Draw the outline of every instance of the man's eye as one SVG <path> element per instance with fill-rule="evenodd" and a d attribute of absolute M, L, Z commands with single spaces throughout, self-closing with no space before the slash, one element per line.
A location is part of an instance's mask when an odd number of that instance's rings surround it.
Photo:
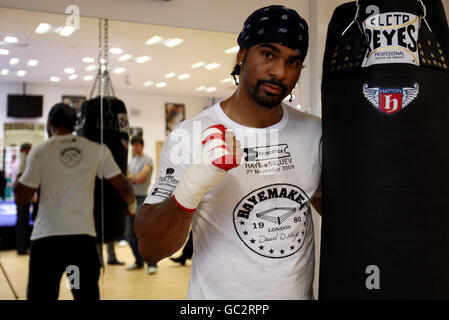
<path fill-rule="evenodd" d="M 288 64 L 293 67 L 294 67 L 298 66 L 298 62 L 295 60 L 292 60 L 288 61 Z"/>
<path fill-rule="evenodd" d="M 273 55 L 269 52 L 264 52 L 263 55 L 265 58 L 271 58 L 272 56 Z"/>

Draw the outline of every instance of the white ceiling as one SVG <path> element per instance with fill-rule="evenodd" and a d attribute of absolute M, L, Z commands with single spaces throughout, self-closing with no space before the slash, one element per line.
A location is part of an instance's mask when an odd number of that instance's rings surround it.
<path fill-rule="evenodd" d="M 82 16 L 87 17 L 98 17 L 124 21 L 180 27 L 194 29 L 236 33 L 239 32 L 245 18 L 252 12 L 258 8 L 273 4 L 284 5 L 290 8 L 298 10 L 306 19 L 309 15 L 308 8 L 310 2 L 332 2 L 336 0 L 224 0 L 125 0 L 41 0 L 37 1 L 23 0 L 0 0 L 0 7 L 12 8 L 47 12 L 61 14 L 65 14 L 67 5 L 76 5 L 79 9 Z"/>
<path fill-rule="evenodd" d="M 236 45 L 237 34 L 208 31 L 116 21 L 109 21 L 109 48 L 118 47 L 135 57 L 144 55 L 152 57 L 151 61 L 141 64 L 134 61 L 122 62 L 118 61 L 119 56 L 109 53 L 111 70 L 117 67 L 126 68 L 126 72 L 119 75 L 111 73 L 114 89 L 121 89 L 145 91 L 160 94 L 170 94 L 209 97 L 224 97 L 230 95 L 236 87 L 231 83 L 223 84 L 219 81 L 229 76 L 235 61 L 235 54 L 227 54 L 223 51 Z M 82 62 L 82 58 L 87 56 L 98 59 L 98 19 L 81 17 L 79 30 L 69 37 L 63 37 L 53 34 L 36 34 L 34 31 L 41 22 L 63 26 L 66 20 L 64 15 L 0 8 L 0 41 L 6 36 L 13 36 L 19 38 L 19 43 L 11 45 L 3 43 L 0 47 L 10 50 L 9 55 L 0 55 L 0 69 L 6 68 L 12 71 L 7 75 L 0 75 L 0 82 L 52 83 L 49 78 L 55 76 L 62 80 L 55 85 L 71 85 L 91 87 L 94 81 L 86 82 L 81 79 L 86 75 L 95 75 L 96 71 L 86 71 L 85 69 L 89 64 Z M 155 35 L 170 38 L 181 38 L 185 41 L 174 49 L 159 45 L 147 46 L 144 42 Z M 209 71 L 202 68 L 192 70 L 191 65 L 199 61 L 220 63 L 221 67 Z M 170 72 L 178 74 L 186 73 L 191 75 L 191 79 L 179 80 L 177 78 L 167 79 L 163 76 Z M 166 88 L 146 87 L 141 86 L 146 81 L 158 82 L 163 81 L 167 83 Z M 64 73 L 64 69 L 69 67 L 75 69 L 75 73 L 80 77 L 76 80 L 69 80 L 69 75 Z M 194 91 L 198 86 L 216 87 L 217 91 L 209 93 Z M 25 63 L 30 59 L 37 59 L 40 63 L 35 67 L 30 67 Z M 13 57 L 17 57 L 21 61 L 18 65 L 10 66 L 8 61 Z M 14 74 L 18 70 L 27 70 L 27 75 L 22 78 Z"/>

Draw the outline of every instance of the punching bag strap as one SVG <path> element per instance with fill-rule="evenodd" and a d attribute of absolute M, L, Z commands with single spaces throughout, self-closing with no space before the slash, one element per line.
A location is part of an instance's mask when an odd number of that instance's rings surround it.
<path fill-rule="evenodd" d="M 92 88 L 90 94 L 90 99 L 93 99 L 93 94 L 98 83 L 98 96 L 100 96 L 102 91 L 102 86 L 104 83 L 103 92 L 103 96 L 110 96 L 115 97 L 115 94 L 110 77 L 108 65 L 109 59 L 108 53 L 109 49 L 108 44 L 109 39 L 108 36 L 108 19 L 104 19 L 104 25 L 102 25 L 103 19 L 99 19 L 99 34 L 98 57 L 98 71 Z"/>
<path fill-rule="evenodd" d="M 423 14 L 421 17 L 420 15 L 419 26 L 421 29 L 421 21 L 423 20 L 425 23 L 430 32 L 433 32 L 428 23 L 426 19 L 425 19 L 427 14 L 427 10 L 425 5 L 422 0 L 418 0 L 418 3 L 421 4 L 423 12 Z"/>
<path fill-rule="evenodd" d="M 360 13 L 360 7 L 359 0 L 357 0 L 356 3 L 357 8 L 354 19 L 346 28 L 342 33 L 341 36 L 343 36 L 349 29 L 354 23 L 358 23 L 357 24 L 362 35 L 363 35 L 363 30 L 358 19 L 359 19 Z"/>

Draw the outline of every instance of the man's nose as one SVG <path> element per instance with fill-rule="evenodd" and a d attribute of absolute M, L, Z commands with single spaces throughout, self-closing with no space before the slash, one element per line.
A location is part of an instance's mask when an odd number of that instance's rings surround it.
<path fill-rule="evenodd" d="M 277 60 L 272 65 L 269 71 L 270 76 L 275 79 L 280 80 L 284 79 L 286 74 L 286 68 L 284 63 L 281 62 L 283 61 Z"/>

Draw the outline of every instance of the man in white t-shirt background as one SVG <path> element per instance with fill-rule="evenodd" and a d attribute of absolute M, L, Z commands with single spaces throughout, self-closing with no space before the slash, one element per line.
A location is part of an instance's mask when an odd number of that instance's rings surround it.
<path fill-rule="evenodd" d="M 98 280 L 100 271 L 100 262 L 96 247 L 96 233 L 93 214 L 95 177 L 106 178 L 118 192 L 121 198 L 129 204 L 134 203 L 135 199 L 131 185 L 123 175 L 107 146 L 98 144 L 80 136 L 72 135 L 77 118 L 75 110 L 67 105 L 61 103 L 53 106 L 48 114 L 47 130 L 50 136 L 48 140 L 32 149 L 27 159 L 26 169 L 14 188 L 16 200 L 21 205 L 30 201 L 36 189 L 40 187 L 40 206 L 31 237 L 31 244 L 27 298 L 31 300 L 54 300 L 58 298 L 60 280 L 64 271 L 70 276 L 79 275 L 71 288 L 75 300 L 99 300 Z"/>
<path fill-rule="evenodd" d="M 240 48 L 232 75 L 239 75 L 238 88 L 232 96 L 205 110 L 190 120 L 182 122 L 166 139 L 160 157 L 158 177 L 143 206 L 136 215 L 135 230 L 139 240 L 140 253 L 148 261 L 154 263 L 173 254 L 183 246 L 192 225 L 193 239 L 193 254 L 188 299 L 313 299 L 312 285 L 314 272 L 314 233 L 311 212 L 311 202 L 318 209 L 320 200 L 312 200 L 320 184 L 321 170 L 320 155 L 321 133 L 321 120 L 317 117 L 300 112 L 282 103 L 294 88 L 299 78 L 308 47 L 308 27 L 306 21 L 295 11 L 282 6 L 269 6 L 257 10 L 248 17 L 238 38 Z"/>

